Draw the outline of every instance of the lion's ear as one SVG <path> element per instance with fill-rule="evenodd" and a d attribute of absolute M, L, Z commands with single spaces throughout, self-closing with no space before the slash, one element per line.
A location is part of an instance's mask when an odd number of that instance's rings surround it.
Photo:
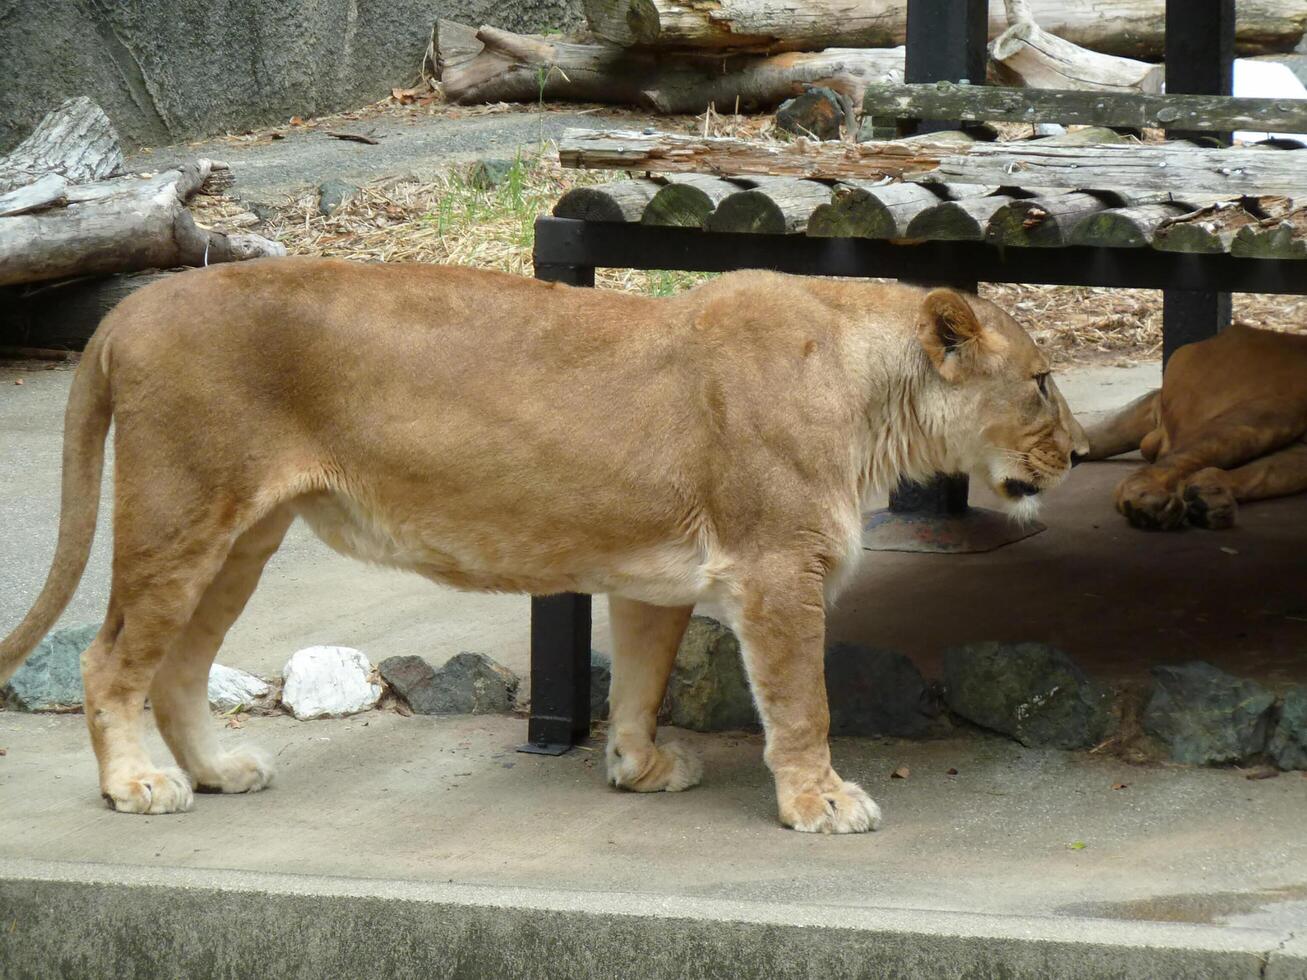
<path fill-rule="evenodd" d="M 934 290 L 927 295 L 922 305 L 917 324 L 919 341 L 938 372 L 946 381 L 953 382 L 962 380 L 975 363 L 984 329 L 966 299 L 953 289 L 942 288 Z"/>

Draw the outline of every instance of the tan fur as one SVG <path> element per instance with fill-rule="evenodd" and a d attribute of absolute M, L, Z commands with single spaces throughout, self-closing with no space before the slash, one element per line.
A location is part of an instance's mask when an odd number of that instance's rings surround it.
<path fill-rule="evenodd" d="M 1168 362 L 1161 388 L 1133 402 L 1111 418 L 1088 429 L 1092 459 L 1103 459 L 1138 448 L 1149 464 L 1130 474 L 1117 486 L 1115 507 L 1135 526 L 1147 529 L 1176 529 L 1188 522 L 1207 528 L 1225 528 L 1234 525 L 1238 503 L 1307 491 L 1307 337 L 1235 325 L 1213 338 L 1179 348 Z"/>
<path fill-rule="evenodd" d="M 975 471 L 1021 506 L 1061 480 L 1083 439 L 1030 337 L 994 305 L 947 291 L 739 272 L 666 300 L 566 287 L 467 269 L 280 258 L 188 272 L 137 292 L 109 315 L 89 345 L 74 382 L 67 416 L 63 508 L 55 564 L 36 606 L 0 648 L 0 681 L 9 676 L 70 598 L 90 547 L 106 427 L 116 424 L 114 579 L 106 623 L 84 661 L 87 716 L 105 798 L 119 810 L 156 813 L 189 809 L 193 785 L 229 793 L 261 789 L 273 776 L 257 752 L 221 753 L 210 729 L 203 684 L 214 655 L 296 514 L 338 551 L 469 590 L 609 593 L 614 639 L 609 781 L 639 791 L 686 789 L 699 779 L 699 763 L 681 746 L 654 746 L 656 712 L 692 605 L 711 598 L 730 612 L 767 734 L 766 759 L 775 775 L 781 820 L 804 831 L 867 831 L 880 821 L 875 803 L 831 769 L 822 660 L 825 602 L 860 558 L 860 511 L 868 494 L 935 472 Z M 141 743 L 146 694 L 180 769 L 157 769 Z"/>

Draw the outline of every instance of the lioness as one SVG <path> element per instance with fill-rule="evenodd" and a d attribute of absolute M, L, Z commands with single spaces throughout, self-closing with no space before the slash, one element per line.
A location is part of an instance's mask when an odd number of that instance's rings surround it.
<path fill-rule="evenodd" d="M 1115 490 L 1115 506 L 1134 526 L 1146 529 L 1176 529 L 1188 522 L 1204 528 L 1229 528 L 1235 522 L 1238 503 L 1307 491 L 1307 337 L 1235 325 L 1212 338 L 1179 348 L 1167 363 L 1162 387 L 1140 398 L 1104 422 L 1089 427 L 1090 459 L 1103 459 L 1138 449 L 1149 463 L 1126 477 Z"/>
<path fill-rule="evenodd" d="M 698 782 L 702 767 L 683 746 L 654 744 L 656 713 L 693 604 L 712 598 L 729 610 L 763 721 L 782 823 L 806 832 L 866 832 L 881 822 L 877 804 L 831 768 L 823 661 L 825 602 L 858 562 L 863 498 L 903 477 L 976 470 L 1020 511 L 1061 480 L 1084 440 L 1033 341 L 995 305 L 957 292 L 740 272 L 667 299 L 561 286 L 472 269 L 282 258 L 190 271 L 136 292 L 105 318 L 77 368 L 66 417 L 61 525 L 53 567 L 33 610 L 0 646 L 1 682 L 49 628 L 74 592 L 92 542 L 107 427 L 116 424 L 114 573 L 106 622 L 84 659 L 86 714 L 105 799 L 119 811 L 160 814 L 191 808 L 193 786 L 235 794 L 265 788 L 273 771 L 259 752 L 220 750 L 206 704 L 206 678 L 220 644 L 297 514 L 337 551 L 465 589 L 541 593 L 608 593 L 614 645 L 607 764 L 610 783 L 634 791 L 682 790 Z M 157 768 L 141 745 L 145 698 L 180 768 Z"/>

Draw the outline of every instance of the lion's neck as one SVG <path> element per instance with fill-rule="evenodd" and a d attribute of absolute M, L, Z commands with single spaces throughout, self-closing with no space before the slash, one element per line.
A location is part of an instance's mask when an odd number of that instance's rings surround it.
<path fill-rule="evenodd" d="M 885 364 L 889 368 L 874 386 L 867 413 L 868 437 L 862 489 L 863 495 L 882 494 L 892 489 L 903 479 L 925 480 L 935 473 L 949 470 L 951 455 L 946 437 L 947 419 L 938 386 L 920 349 L 913 339 L 893 352 Z"/>

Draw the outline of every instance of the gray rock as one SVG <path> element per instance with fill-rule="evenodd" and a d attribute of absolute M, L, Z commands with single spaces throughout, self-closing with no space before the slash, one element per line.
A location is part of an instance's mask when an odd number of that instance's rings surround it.
<path fill-rule="evenodd" d="M 776 124 L 779 129 L 799 135 L 822 140 L 839 140 L 844 117 L 844 110 L 839 96 L 831 89 L 818 86 L 810 89 L 801 95 L 783 102 L 778 108 L 776 114 Z"/>
<path fill-rule="evenodd" d="M 357 197 L 360 189 L 357 185 L 351 184 L 341 180 L 332 179 L 323 182 L 319 187 L 319 197 L 318 212 L 324 216 L 329 216 L 346 203 Z"/>
<path fill-rule="evenodd" d="M 1215 764 L 1242 761 L 1264 750 L 1274 696 L 1258 684 L 1232 676 L 1204 662 L 1195 661 L 1179 666 L 1158 666 L 1151 669 L 1155 684 L 1142 719 L 1145 731 L 1165 742 L 1172 760 L 1190 764 Z"/>
<path fill-rule="evenodd" d="M 404 700 L 417 714 L 436 714 L 438 701 L 435 683 L 436 672 L 429 663 L 418 655 L 389 657 L 378 664 L 378 671 L 381 677 L 399 697 Z"/>
<path fill-rule="evenodd" d="M 742 662 L 738 640 L 728 628 L 710 618 L 695 616 L 691 620 L 681 643 L 660 714 L 660 720 L 666 724 L 698 731 L 734 730 L 757 727 L 759 723 Z"/>
<path fill-rule="evenodd" d="M 81 706 L 84 700 L 80 658 L 93 641 L 100 628 L 98 624 L 84 624 L 54 630 L 44 638 L 26 661 L 15 673 L 2 691 L 5 706 L 12 710 L 39 712 Z"/>
<path fill-rule="evenodd" d="M 515 165 L 516 161 L 508 159 L 484 159 L 476 162 L 469 170 L 468 177 L 469 183 L 474 187 L 484 190 L 496 188 L 507 180 Z"/>
<path fill-rule="evenodd" d="M 590 712 L 592 720 L 607 720 L 609 713 L 609 691 L 611 683 L 611 659 L 599 651 L 591 649 L 590 681 Z"/>
<path fill-rule="evenodd" d="M 897 652 L 842 643 L 831 646 L 826 652 L 825 671 L 831 719 L 831 733 L 839 735 L 919 737 L 927 733 L 939 710 L 919 670 L 911 660 Z"/>
<path fill-rule="evenodd" d="M 1108 735 L 1114 723 L 1109 692 L 1089 679 L 1065 653 L 1047 644 L 983 642 L 945 651 L 944 674 L 947 704 L 952 711 L 971 722 L 1014 737 L 1024 745 L 1037 747 L 1080 748 L 1095 745 Z"/>
<path fill-rule="evenodd" d="M 388 658 L 379 667 L 381 675 L 417 714 L 432 715 L 506 713 L 512 710 L 519 681 L 516 675 L 482 654 L 462 652 L 454 656 L 439 670 L 433 670 L 422 658 L 414 656 Z"/>
<path fill-rule="evenodd" d="M 1284 770 L 1307 770 L 1307 685 L 1296 685 L 1285 693 L 1276 725 L 1267 744 L 1267 753 L 1278 767 Z"/>

